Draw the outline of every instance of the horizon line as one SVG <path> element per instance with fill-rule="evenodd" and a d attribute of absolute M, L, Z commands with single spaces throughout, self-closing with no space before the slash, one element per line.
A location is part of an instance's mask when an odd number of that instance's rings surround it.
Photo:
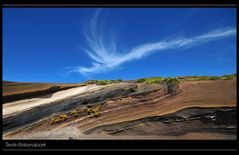
<path fill-rule="evenodd" d="M 219 77 L 227 75 L 233 75 L 235 74 L 237 77 L 237 73 L 235 72 L 236 73 L 229 73 L 218 75 L 210 75 L 206 74 L 190 75 L 185 75 L 169 76 L 153 76 L 141 77 L 133 79 L 124 79 L 120 78 L 110 79 L 90 79 L 82 81 L 76 82 L 57 82 L 51 81 L 53 82 L 49 82 L 37 81 L 39 82 L 31 81 L 18 81 L 6 80 L 2 79 L 2 82 L 12 82 L 27 83 L 37 83 L 42 84 L 40 83 L 47 84 L 45 83 L 54 84 L 76 84 L 83 83 L 89 80 L 120 80 L 118 79 L 125 81 L 132 81 L 142 78 L 149 78 L 160 77 L 167 78 L 172 77 L 176 78 L 181 77 L 199 76 L 214 76 Z"/>

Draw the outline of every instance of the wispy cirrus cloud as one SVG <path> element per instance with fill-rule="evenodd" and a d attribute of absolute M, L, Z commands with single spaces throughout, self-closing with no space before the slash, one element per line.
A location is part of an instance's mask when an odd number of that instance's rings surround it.
<path fill-rule="evenodd" d="M 236 35 L 236 29 L 229 27 L 217 29 L 204 34 L 188 38 L 182 36 L 177 38 L 165 41 L 161 41 L 152 43 L 148 43 L 137 46 L 128 51 L 121 52 L 117 52 L 116 42 L 115 42 L 113 37 L 107 40 L 102 32 L 98 30 L 98 26 L 100 17 L 101 10 L 98 10 L 90 22 L 89 31 L 85 35 L 87 41 L 89 45 L 89 48 L 85 49 L 88 55 L 92 60 L 92 65 L 89 67 L 79 66 L 70 72 L 78 72 L 84 75 L 95 73 L 100 73 L 106 71 L 112 70 L 127 62 L 136 60 L 141 59 L 148 55 L 150 55 L 156 52 L 160 52 L 169 49 L 189 48 L 202 43 L 211 41 L 221 39 L 235 35 Z"/>

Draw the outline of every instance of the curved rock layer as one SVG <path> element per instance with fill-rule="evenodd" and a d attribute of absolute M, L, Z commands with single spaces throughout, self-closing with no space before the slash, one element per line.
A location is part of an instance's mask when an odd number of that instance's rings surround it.
<path fill-rule="evenodd" d="M 44 117 L 54 113 L 58 113 L 70 110 L 78 107 L 82 107 L 82 105 L 91 104 L 103 104 L 106 100 L 131 95 L 135 95 L 138 93 L 146 93 L 149 91 L 160 89 L 160 86 L 156 85 L 146 85 L 141 88 L 141 87 L 133 83 L 122 83 L 118 84 L 114 84 L 109 86 L 103 86 L 91 85 L 75 88 L 69 89 L 64 91 L 60 91 L 50 95 L 50 97 L 45 96 L 45 97 L 30 99 L 21 100 L 9 103 L 3 105 L 3 130 L 5 131 L 12 128 L 30 123 L 38 120 Z"/>
<path fill-rule="evenodd" d="M 214 81 L 181 81 L 177 92 L 173 95 L 168 93 L 159 85 L 154 85 L 131 83 L 121 83 L 104 86 L 84 86 L 85 91 L 72 94 L 59 100 L 51 100 L 48 102 L 37 101 L 42 104 L 10 113 L 5 112 L 3 119 L 5 129 L 3 139 L 98 139 L 236 139 L 236 80 L 216 80 Z M 67 113 L 73 110 L 78 110 L 78 117 L 70 117 L 65 121 L 58 123 L 52 123 L 52 117 L 57 114 L 62 113 Z M 87 109 L 85 105 L 100 104 L 102 116 L 94 118 L 86 112 Z M 23 105 L 34 101 L 22 101 L 11 103 L 8 108 L 16 107 L 19 105 Z M 62 91 L 64 95 L 68 93 Z M 88 91 L 89 87 L 93 89 Z M 6 110 L 7 106 L 2 108 Z"/>
<path fill-rule="evenodd" d="M 84 133 L 91 134 L 101 134 L 103 133 L 116 136 L 123 136 L 127 135 L 134 136 L 140 135 L 141 136 L 154 135 L 158 136 L 162 135 L 173 136 L 178 136 L 183 135 L 190 132 L 206 132 L 210 133 L 210 132 L 226 134 L 230 135 L 236 135 L 236 109 L 234 108 L 188 108 L 174 113 L 161 116 L 157 116 L 139 119 L 137 120 L 118 123 L 100 126 L 89 130 Z"/>

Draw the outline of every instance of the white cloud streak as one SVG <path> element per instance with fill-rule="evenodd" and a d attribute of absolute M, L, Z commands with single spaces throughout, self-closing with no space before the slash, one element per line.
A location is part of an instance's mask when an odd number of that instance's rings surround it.
<path fill-rule="evenodd" d="M 127 62 L 135 60 L 141 59 L 146 56 L 151 54 L 169 49 L 189 48 L 194 45 L 201 44 L 199 43 L 207 42 L 228 37 L 236 35 L 236 29 L 228 27 L 219 29 L 197 36 L 188 38 L 184 37 L 168 40 L 170 41 L 161 41 L 153 43 L 149 43 L 137 46 L 132 49 L 124 54 L 121 52 L 117 52 L 116 43 L 112 37 L 110 41 L 106 41 L 102 32 L 98 31 L 97 27 L 99 23 L 99 17 L 101 10 L 98 10 L 95 15 L 90 22 L 90 28 L 89 32 L 85 34 L 87 40 L 89 45 L 89 49 L 85 49 L 88 55 L 92 60 L 92 66 L 86 67 L 80 66 L 70 72 L 78 72 L 84 75 L 95 73 L 100 73 L 105 71 L 112 70 Z"/>

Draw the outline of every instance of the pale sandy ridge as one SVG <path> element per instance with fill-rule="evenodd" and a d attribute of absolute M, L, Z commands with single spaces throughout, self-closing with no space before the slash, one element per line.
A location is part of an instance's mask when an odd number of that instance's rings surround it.
<path fill-rule="evenodd" d="M 3 118 L 13 114 L 16 113 L 24 111 L 40 106 L 53 103 L 54 102 L 63 100 L 67 98 L 76 96 L 85 93 L 101 89 L 102 88 L 106 86 L 89 85 L 87 86 L 86 86 L 74 88 L 69 89 L 57 92 L 52 94 L 52 96 L 48 98 L 41 98 L 27 99 L 13 102 L 6 104 L 5 104 L 2 106 Z"/>

